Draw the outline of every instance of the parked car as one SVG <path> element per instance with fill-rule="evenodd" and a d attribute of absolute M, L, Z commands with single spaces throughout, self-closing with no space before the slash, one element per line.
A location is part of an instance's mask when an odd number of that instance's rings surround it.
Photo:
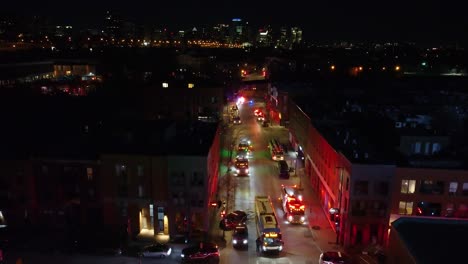
<path fill-rule="evenodd" d="M 321 254 L 319 258 L 319 264 L 350 264 L 352 263 L 352 259 L 350 256 L 343 252 L 337 251 L 329 251 L 321 253 Z"/>
<path fill-rule="evenodd" d="M 220 224 L 220 228 L 226 231 L 232 230 L 237 226 L 240 224 L 245 224 L 247 221 L 247 214 L 243 211 L 237 210 L 228 214 L 221 220 Z"/>
<path fill-rule="evenodd" d="M 181 255 L 182 263 L 200 263 L 219 264 L 219 251 L 218 247 L 215 243 L 207 242 L 201 242 L 196 245 L 189 247 L 183 249 Z"/>
<path fill-rule="evenodd" d="M 286 161 L 282 160 L 280 160 L 279 162 L 278 160 L 279 176 L 280 178 L 289 179 L 290 175 L 290 173 L 288 165 Z"/>
<path fill-rule="evenodd" d="M 152 257 L 165 258 L 171 255 L 172 249 L 171 247 L 165 244 L 151 244 L 153 245 L 146 246 L 143 248 L 140 254 L 141 256 L 146 257 Z"/>

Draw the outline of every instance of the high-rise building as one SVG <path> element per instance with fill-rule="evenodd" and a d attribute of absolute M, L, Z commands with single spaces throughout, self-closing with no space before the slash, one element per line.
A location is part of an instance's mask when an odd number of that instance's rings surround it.
<path fill-rule="evenodd" d="M 107 11 L 105 16 L 104 27 L 104 32 L 106 36 L 113 38 L 118 38 L 122 37 L 122 19 L 116 15 L 109 11 Z"/>
<path fill-rule="evenodd" d="M 301 44 L 302 42 L 302 29 L 298 27 L 292 27 L 291 30 L 291 42 L 293 46 L 297 46 Z"/>
<path fill-rule="evenodd" d="M 212 32 L 212 36 L 213 40 L 219 41 L 222 42 L 227 42 L 227 41 L 229 37 L 229 25 L 227 24 L 218 24 L 214 26 Z"/>
<path fill-rule="evenodd" d="M 279 36 L 277 42 L 277 47 L 287 49 L 289 48 L 289 40 L 288 31 L 287 27 L 284 26 L 280 28 L 279 32 Z"/>
<path fill-rule="evenodd" d="M 266 26 L 264 27 L 259 29 L 257 33 L 256 40 L 256 45 L 259 47 L 271 47 L 273 43 L 273 39 L 272 34 L 273 32 L 270 26 Z"/>
<path fill-rule="evenodd" d="M 243 23 L 242 19 L 238 18 L 233 18 L 231 22 L 230 31 L 230 43 L 235 43 L 239 44 L 248 41 L 248 30 L 247 25 L 248 27 L 248 22 Z"/>

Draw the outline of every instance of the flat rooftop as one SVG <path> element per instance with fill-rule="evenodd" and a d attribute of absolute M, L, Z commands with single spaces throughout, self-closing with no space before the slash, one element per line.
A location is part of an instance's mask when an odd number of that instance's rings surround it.
<path fill-rule="evenodd" d="M 391 224 L 397 232 L 411 254 L 414 258 L 416 263 L 432 264 L 433 263 L 467 263 L 465 252 L 467 248 L 464 238 L 468 238 L 468 221 L 458 220 L 407 218 L 402 217 Z"/>

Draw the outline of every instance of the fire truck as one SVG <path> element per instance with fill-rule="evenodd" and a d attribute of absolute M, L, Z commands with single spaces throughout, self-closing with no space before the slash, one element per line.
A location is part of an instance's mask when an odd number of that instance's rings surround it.
<path fill-rule="evenodd" d="M 282 185 L 282 194 L 281 199 L 282 203 L 282 207 L 285 214 L 285 217 L 289 223 L 294 224 L 301 224 L 305 223 L 305 206 L 303 202 L 303 197 L 298 187 L 296 186 L 286 186 Z"/>

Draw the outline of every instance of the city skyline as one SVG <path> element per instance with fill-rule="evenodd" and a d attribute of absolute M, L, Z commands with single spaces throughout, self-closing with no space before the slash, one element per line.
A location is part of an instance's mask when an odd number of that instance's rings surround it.
<path fill-rule="evenodd" d="M 225 1 L 221 4 L 211 0 L 194 3 L 187 1 L 152 3 L 135 2 L 131 5 L 119 3 L 111 3 L 104 1 L 97 3 L 85 0 L 78 6 L 71 8 L 65 8 L 55 0 L 51 0 L 44 4 L 30 4 L 28 10 L 23 10 L 22 6 L 14 2 L 6 3 L 5 8 L 0 14 L 4 16 L 28 16 L 37 15 L 50 17 L 55 24 L 70 24 L 83 28 L 97 26 L 101 23 L 107 10 L 120 14 L 126 19 L 143 24 L 162 24 L 181 28 L 204 24 L 229 23 L 232 18 L 241 18 L 255 27 L 271 24 L 273 26 L 289 25 L 303 27 L 305 39 L 310 41 L 319 40 L 349 40 L 418 41 L 439 43 L 444 42 L 456 42 L 467 43 L 466 31 L 468 20 L 456 6 L 447 4 L 443 6 L 428 2 L 423 6 L 398 0 L 386 5 L 377 6 L 368 1 L 362 1 L 358 3 L 344 3 L 336 4 L 319 3 L 305 4 L 298 1 L 289 1 L 287 5 L 276 6 L 266 1 L 258 1 L 248 4 L 237 1 Z"/>

